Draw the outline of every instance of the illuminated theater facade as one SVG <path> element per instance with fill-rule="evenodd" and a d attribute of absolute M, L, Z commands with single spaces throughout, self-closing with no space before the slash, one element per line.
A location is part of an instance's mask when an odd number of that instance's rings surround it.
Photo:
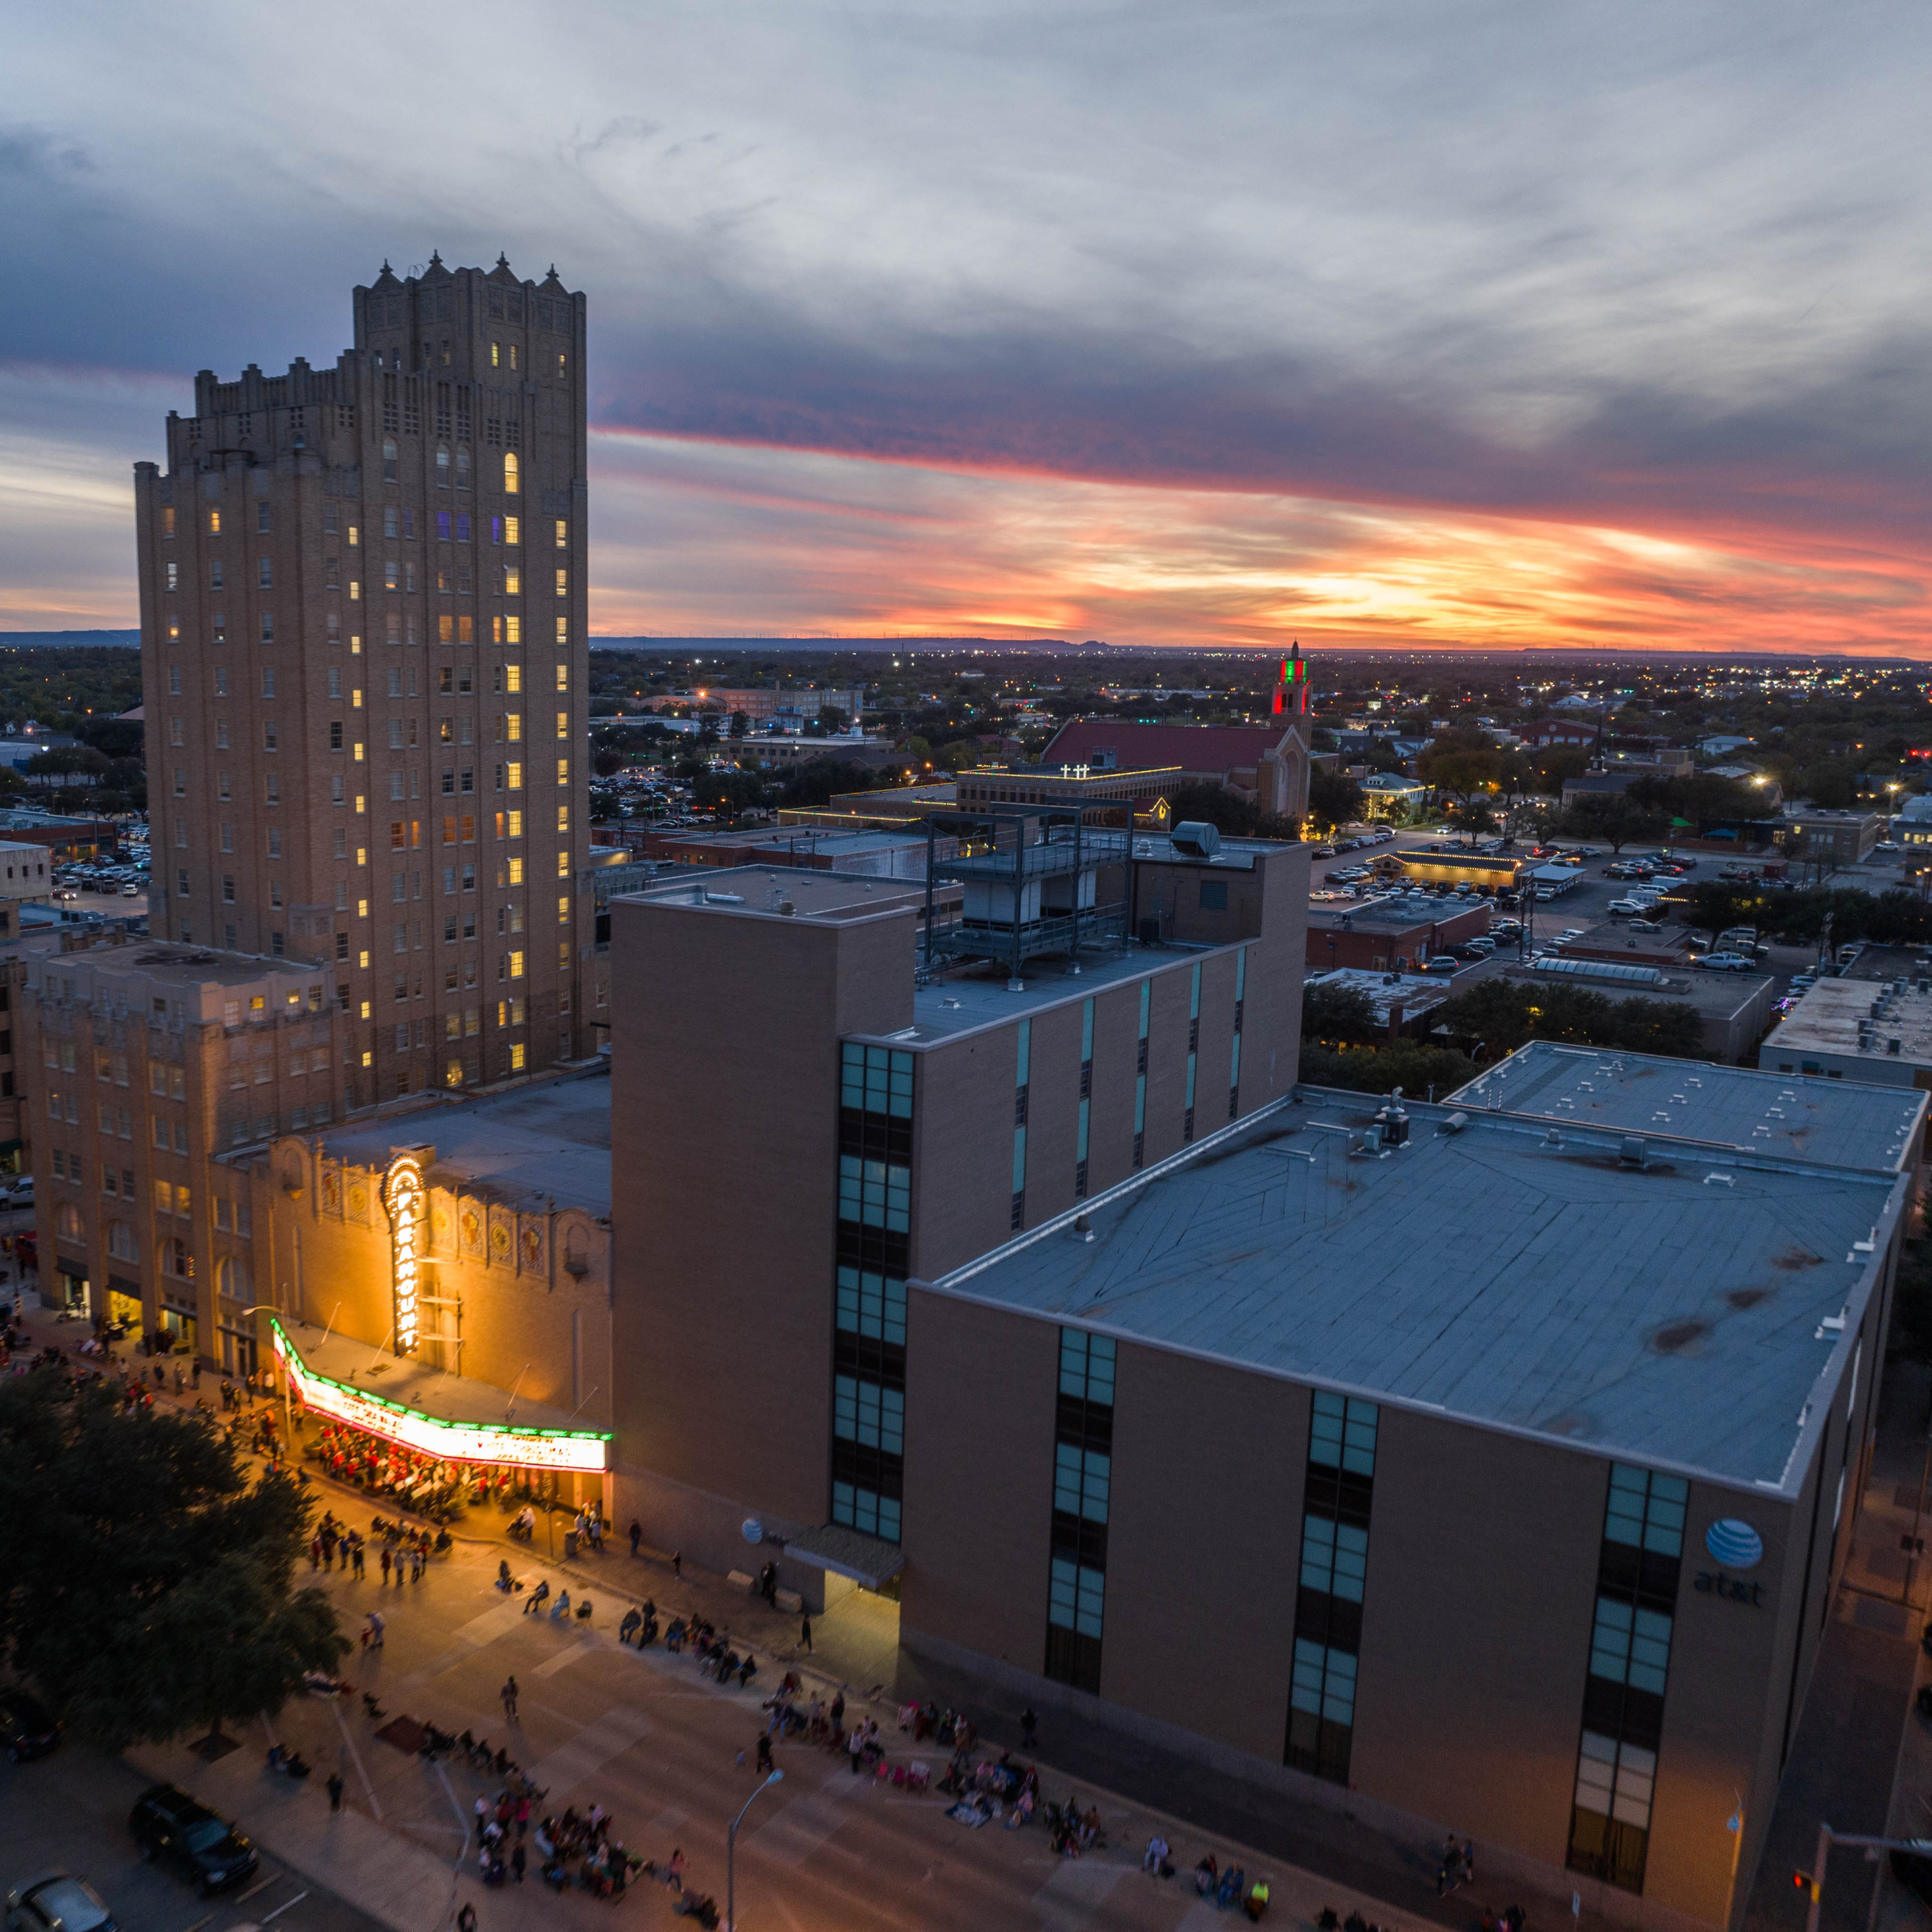
<path fill-rule="evenodd" d="M 611 1502 L 609 1081 L 599 1069 L 516 1090 L 350 1123 L 333 1132 L 283 1136 L 245 1160 L 254 1190 L 256 1280 L 275 1286 L 260 1315 L 262 1350 L 311 1423 L 337 1425 L 437 1463 L 509 1472 L 567 1502 Z"/>

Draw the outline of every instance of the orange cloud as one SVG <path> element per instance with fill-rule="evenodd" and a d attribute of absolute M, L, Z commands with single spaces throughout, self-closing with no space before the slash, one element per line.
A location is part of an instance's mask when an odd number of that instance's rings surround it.
<path fill-rule="evenodd" d="M 1835 527 L 1813 538 L 1718 516 L 1678 532 L 1432 506 L 1370 506 L 1256 491 L 1162 488 L 608 432 L 594 442 L 592 624 L 604 634 L 975 634 L 1012 638 L 1096 636 L 1145 645 L 1273 645 L 1290 636 L 1334 644 L 1504 648 L 1550 644 L 1929 655 L 1925 557 L 1856 543 Z"/>

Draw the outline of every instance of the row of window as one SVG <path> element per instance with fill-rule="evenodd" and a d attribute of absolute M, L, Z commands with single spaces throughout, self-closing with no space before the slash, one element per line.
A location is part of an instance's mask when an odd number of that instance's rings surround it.
<path fill-rule="evenodd" d="M 1569 1867 L 1627 1890 L 1641 1892 L 1646 1862 L 1651 1806 L 1667 1682 L 1688 1496 L 1684 1480 L 1619 1463 L 1610 1473 L 1568 1854 Z"/>
<path fill-rule="evenodd" d="M 1332 1780 L 1346 1783 L 1349 1768 L 1379 1412 L 1376 1403 L 1318 1390 L 1312 1397 L 1285 1762 Z"/>
<path fill-rule="evenodd" d="M 912 1055 L 902 1052 L 848 1042 L 842 1045 L 839 1094 L 838 1260 L 834 1280 L 831 1520 L 893 1543 L 902 1537 L 906 1340 L 905 1250 L 910 1216 Z"/>
<path fill-rule="evenodd" d="M 420 644 L 416 614 L 392 610 L 386 613 L 384 643 L 389 649 L 416 648 Z M 440 613 L 436 619 L 439 644 L 473 645 L 476 638 L 474 617 L 466 614 Z M 496 613 L 490 618 L 492 646 L 520 647 L 536 638 L 525 638 L 521 614 Z M 216 611 L 209 621 L 211 648 L 222 648 L 230 642 L 225 614 Z M 566 614 L 556 616 L 552 626 L 553 641 L 560 649 L 568 646 L 571 621 Z M 331 611 L 326 616 L 326 642 L 338 648 L 342 642 L 340 616 Z M 275 642 L 274 614 L 264 611 L 260 619 L 260 641 L 266 646 Z M 170 611 L 164 619 L 166 639 L 172 644 L 181 641 L 182 628 L 178 615 Z M 348 641 L 351 657 L 362 655 L 363 640 L 361 632 L 351 632 Z M 171 694 L 180 694 L 179 668 L 170 667 Z M 359 600 L 360 582 L 350 580 L 350 602 Z M 412 575 L 405 587 L 414 589 Z"/>
<path fill-rule="evenodd" d="M 1104 1624 L 1116 1348 L 1113 1340 L 1066 1328 L 1060 1331 L 1045 1669 L 1046 1676 L 1095 1694 L 1100 1690 Z"/>

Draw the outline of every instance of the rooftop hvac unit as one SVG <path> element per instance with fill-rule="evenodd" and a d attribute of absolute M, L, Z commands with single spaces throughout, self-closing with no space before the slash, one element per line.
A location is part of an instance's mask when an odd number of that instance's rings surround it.
<path fill-rule="evenodd" d="M 1195 856 L 1211 859 L 1220 850 L 1222 837 L 1217 827 L 1204 821 L 1184 821 L 1174 826 L 1169 836 L 1174 850 Z"/>

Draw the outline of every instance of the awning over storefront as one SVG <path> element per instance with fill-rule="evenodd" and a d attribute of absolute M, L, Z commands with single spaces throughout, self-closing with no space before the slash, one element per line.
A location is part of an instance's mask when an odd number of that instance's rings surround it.
<path fill-rule="evenodd" d="M 830 1524 L 787 1540 L 786 1556 L 803 1563 L 854 1580 L 867 1588 L 878 1590 L 898 1574 L 904 1562 L 902 1547 L 842 1525 Z"/>
<path fill-rule="evenodd" d="M 601 1473 L 610 1466 L 610 1434 L 571 1428 L 563 1412 L 524 1400 L 512 1404 L 504 1391 L 489 1384 L 460 1378 L 359 1342 L 295 1324 L 298 1342 L 278 1318 L 271 1319 L 274 1350 L 304 1406 L 318 1415 L 392 1441 L 424 1455 L 448 1461 L 574 1473 Z"/>

